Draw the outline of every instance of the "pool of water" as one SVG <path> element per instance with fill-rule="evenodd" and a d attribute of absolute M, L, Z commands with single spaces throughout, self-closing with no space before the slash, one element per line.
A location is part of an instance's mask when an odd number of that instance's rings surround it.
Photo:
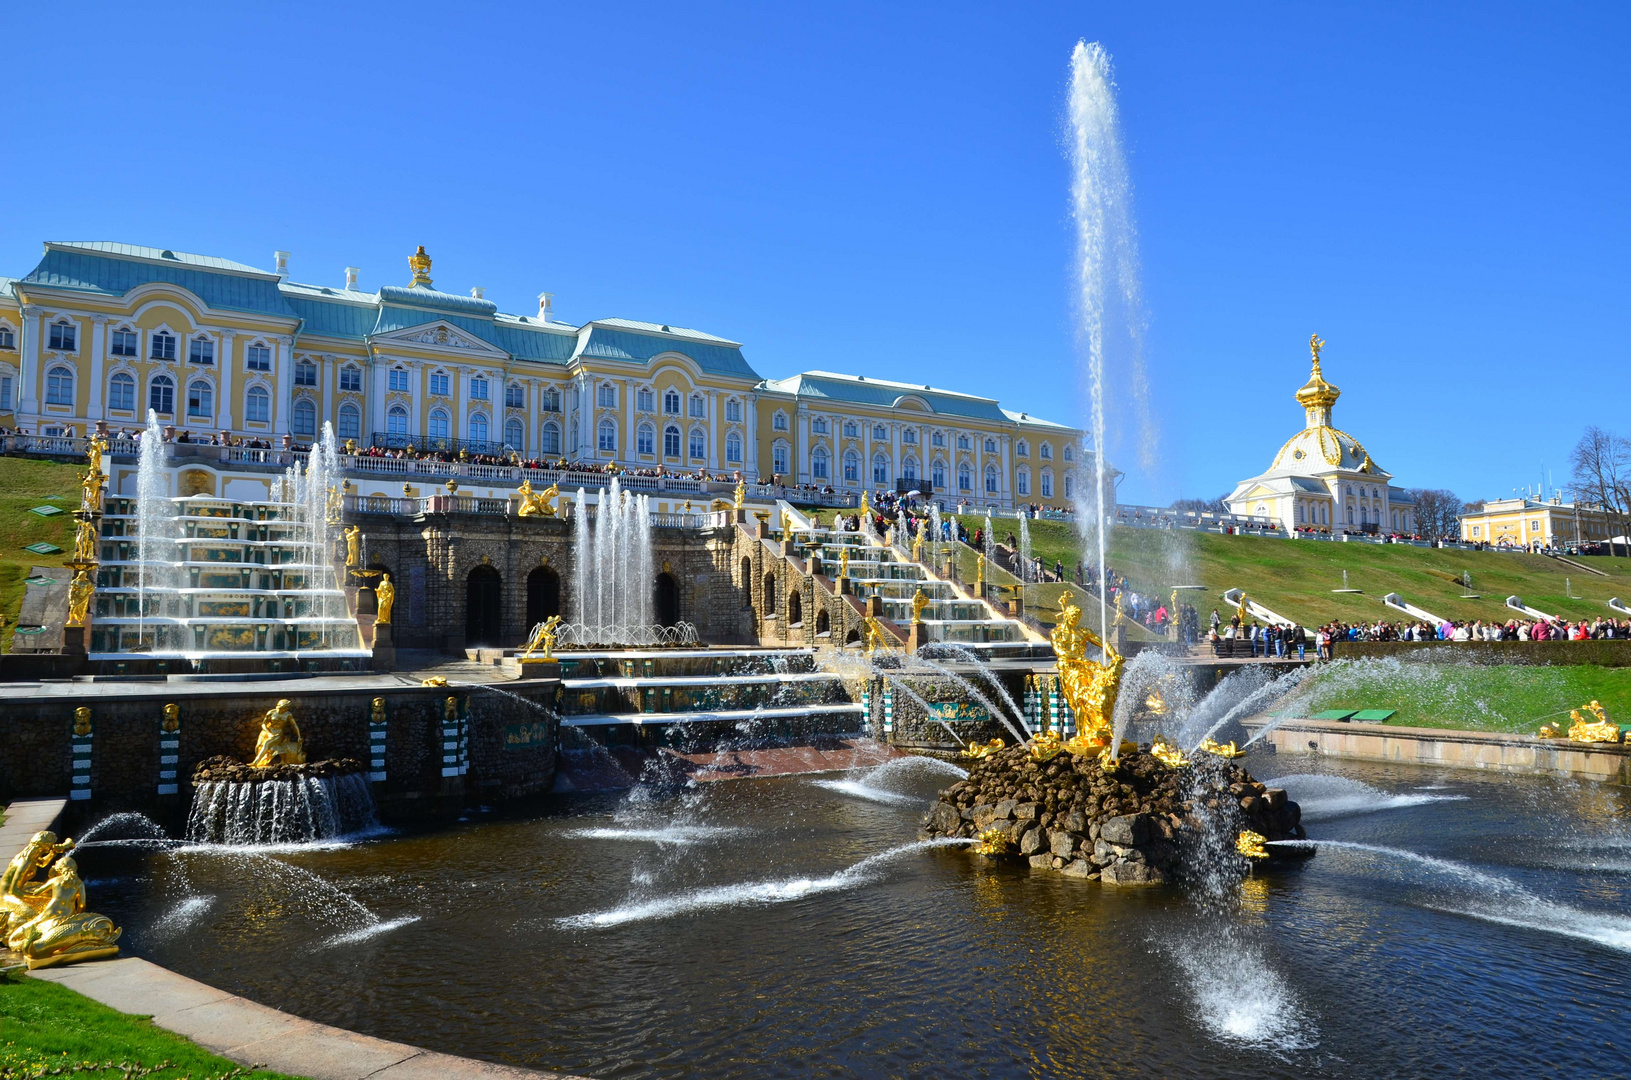
<path fill-rule="evenodd" d="M 721 783 L 694 790 L 566 801 L 524 817 L 479 816 L 452 829 L 288 850 L 158 849 L 93 841 L 80 854 L 95 906 L 123 923 L 130 952 L 301 1016 L 455 1053 L 606 1078 L 921 1077 L 1199 1077 L 1598 1076 L 1631 1072 L 1631 791 L 1582 783 L 1255 755 L 1246 763 L 1259 779 L 1279 778 L 1303 804 L 1310 837 L 1326 842 L 1315 859 L 1223 890 L 1121 890 L 979 862 L 960 849 L 917 844 L 917 822 L 949 775 L 938 763 L 893 764 L 873 773 Z"/>

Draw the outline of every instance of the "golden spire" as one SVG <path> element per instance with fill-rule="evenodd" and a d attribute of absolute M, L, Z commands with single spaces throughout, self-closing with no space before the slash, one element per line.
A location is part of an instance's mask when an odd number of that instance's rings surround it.
<path fill-rule="evenodd" d="M 419 245 L 415 254 L 408 259 L 413 276 L 410 286 L 414 288 L 423 287 L 429 289 L 434 287 L 429 273 L 433 262 L 427 254 L 423 245 Z"/>
<path fill-rule="evenodd" d="M 1310 339 L 1312 369 L 1309 381 L 1295 393 L 1296 399 L 1307 411 L 1307 427 L 1330 426 L 1330 410 L 1340 395 L 1340 390 L 1323 379 L 1321 369 L 1320 354 L 1325 344 L 1315 333 Z"/>

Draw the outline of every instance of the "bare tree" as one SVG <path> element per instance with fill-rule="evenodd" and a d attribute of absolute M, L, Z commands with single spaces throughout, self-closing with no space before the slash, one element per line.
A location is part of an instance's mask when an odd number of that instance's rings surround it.
<path fill-rule="evenodd" d="M 1431 538 L 1459 538 L 1461 517 L 1465 510 L 1465 504 L 1453 492 L 1443 489 L 1422 489 L 1411 489 L 1407 493 L 1414 501 L 1417 530 L 1420 535 Z"/>
<path fill-rule="evenodd" d="M 1210 500 L 1198 498 L 1183 498 L 1175 500 L 1171 505 L 1171 509 L 1181 512 L 1195 512 L 1228 513 L 1227 495 L 1221 495 Z"/>
<path fill-rule="evenodd" d="M 1612 535 L 1625 535 L 1631 522 L 1631 440 L 1595 426 L 1588 426 L 1571 454 L 1575 500 L 1577 505 L 1600 508 L 1610 521 Z"/>

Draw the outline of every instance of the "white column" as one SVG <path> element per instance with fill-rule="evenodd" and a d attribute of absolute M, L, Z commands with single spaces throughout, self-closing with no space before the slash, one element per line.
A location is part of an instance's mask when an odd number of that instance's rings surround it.
<path fill-rule="evenodd" d="M 93 315 L 90 349 L 90 380 L 86 418 L 93 422 L 103 418 L 103 385 L 105 338 L 105 326 L 109 317 L 102 315 Z"/>
<path fill-rule="evenodd" d="M 801 401 L 795 415 L 791 433 L 793 441 L 791 466 L 794 482 L 807 484 L 810 480 L 809 463 L 809 449 L 810 443 L 809 427 L 810 417 Z"/>
<path fill-rule="evenodd" d="M 1012 464 L 1011 457 L 1012 441 L 1010 437 L 1004 436 L 1000 442 L 1001 464 L 1000 486 L 1007 506 L 1012 507 L 1017 500 L 1012 491 Z M 1059 479 L 1062 486 L 1063 480 L 1062 475 Z"/>
<path fill-rule="evenodd" d="M 276 411 L 272 431 L 274 437 L 289 433 L 294 381 L 292 350 L 292 337 L 279 336 L 272 339 L 275 353 L 274 368 L 277 374 L 275 386 L 276 399 L 274 407 Z"/>
<path fill-rule="evenodd" d="M 318 356 L 319 366 L 318 405 L 317 430 L 320 436 L 324 422 L 333 420 L 332 410 L 337 372 L 334 355 L 325 353 Z"/>
<path fill-rule="evenodd" d="M 219 367 L 217 422 L 219 428 L 230 431 L 233 427 L 233 404 L 235 365 L 234 349 L 235 343 L 235 332 L 228 330 L 222 333 L 221 353 L 218 359 Z"/>
<path fill-rule="evenodd" d="M 368 429 L 359 433 L 359 444 L 364 446 L 371 445 L 374 432 L 384 432 L 386 428 L 386 395 L 391 364 L 388 358 L 377 355 L 370 355 L 371 386 L 368 390 L 362 413 L 368 420 Z"/>
<path fill-rule="evenodd" d="M 750 393 L 746 397 L 744 413 L 746 431 L 745 436 L 746 444 L 744 448 L 744 475 L 756 480 L 758 479 L 758 469 L 759 429 L 757 417 L 758 395 Z"/>
<path fill-rule="evenodd" d="M 450 369 L 454 384 L 452 388 L 455 414 L 451 419 L 450 434 L 454 439 L 468 438 L 467 417 L 469 405 L 469 368 L 455 367 Z"/>
<path fill-rule="evenodd" d="M 45 314 L 37 305 L 23 306 L 22 340 L 19 351 L 19 385 L 17 390 L 19 402 L 17 419 L 20 426 L 25 426 L 38 420 L 39 408 L 37 386 L 45 337 Z"/>
<path fill-rule="evenodd" d="M 624 380 L 619 386 L 621 413 L 622 418 L 619 443 L 619 459 L 631 462 L 635 460 L 635 391 L 636 383 L 632 380 Z"/>
<path fill-rule="evenodd" d="M 421 421 L 423 384 L 425 374 L 422 364 L 409 365 L 409 380 L 411 399 L 408 433 L 412 435 L 423 435 L 427 430 Z M 391 366 L 387 358 L 387 367 Z M 379 408 L 384 409 L 383 402 Z"/>
<path fill-rule="evenodd" d="M 871 441 L 873 425 L 871 419 L 863 419 L 861 423 L 862 445 L 860 476 L 861 487 L 863 491 L 871 489 L 873 476 L 872 471 L 872 452 Z"/>

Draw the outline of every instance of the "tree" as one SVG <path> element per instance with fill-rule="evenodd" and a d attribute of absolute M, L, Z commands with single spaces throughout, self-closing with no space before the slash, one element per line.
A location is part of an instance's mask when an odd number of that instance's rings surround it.
<path fill-rule="evenodd" d="M 1571 454 L 1575 503 L 1579 506 L 1600 508 L 1611 523 L 1613 536 L 1625 535 L 1631 522 L 1631 440 L 1595 426 L 1588 426 Z"/>
<path fill-rule="evenodd" d="M 1465 511 L 1465 504 L 1453 492 L 1442 489 L 1421 489 L 1410 489 L 1407 493 L 1415 503 L 1415 516 L 1418 534 L 1430 538 L 1459 538 L 1461 517 Z"/>
<path fill-rule="evenodd" d="M 1195 512 L 1228 513 L 1227 495 L 1222 495 L 1209 500 L 1197 498 L 1183 498 L 1175 500 L 1171 505 L 1171 509 L 1180 512 Z"/>

